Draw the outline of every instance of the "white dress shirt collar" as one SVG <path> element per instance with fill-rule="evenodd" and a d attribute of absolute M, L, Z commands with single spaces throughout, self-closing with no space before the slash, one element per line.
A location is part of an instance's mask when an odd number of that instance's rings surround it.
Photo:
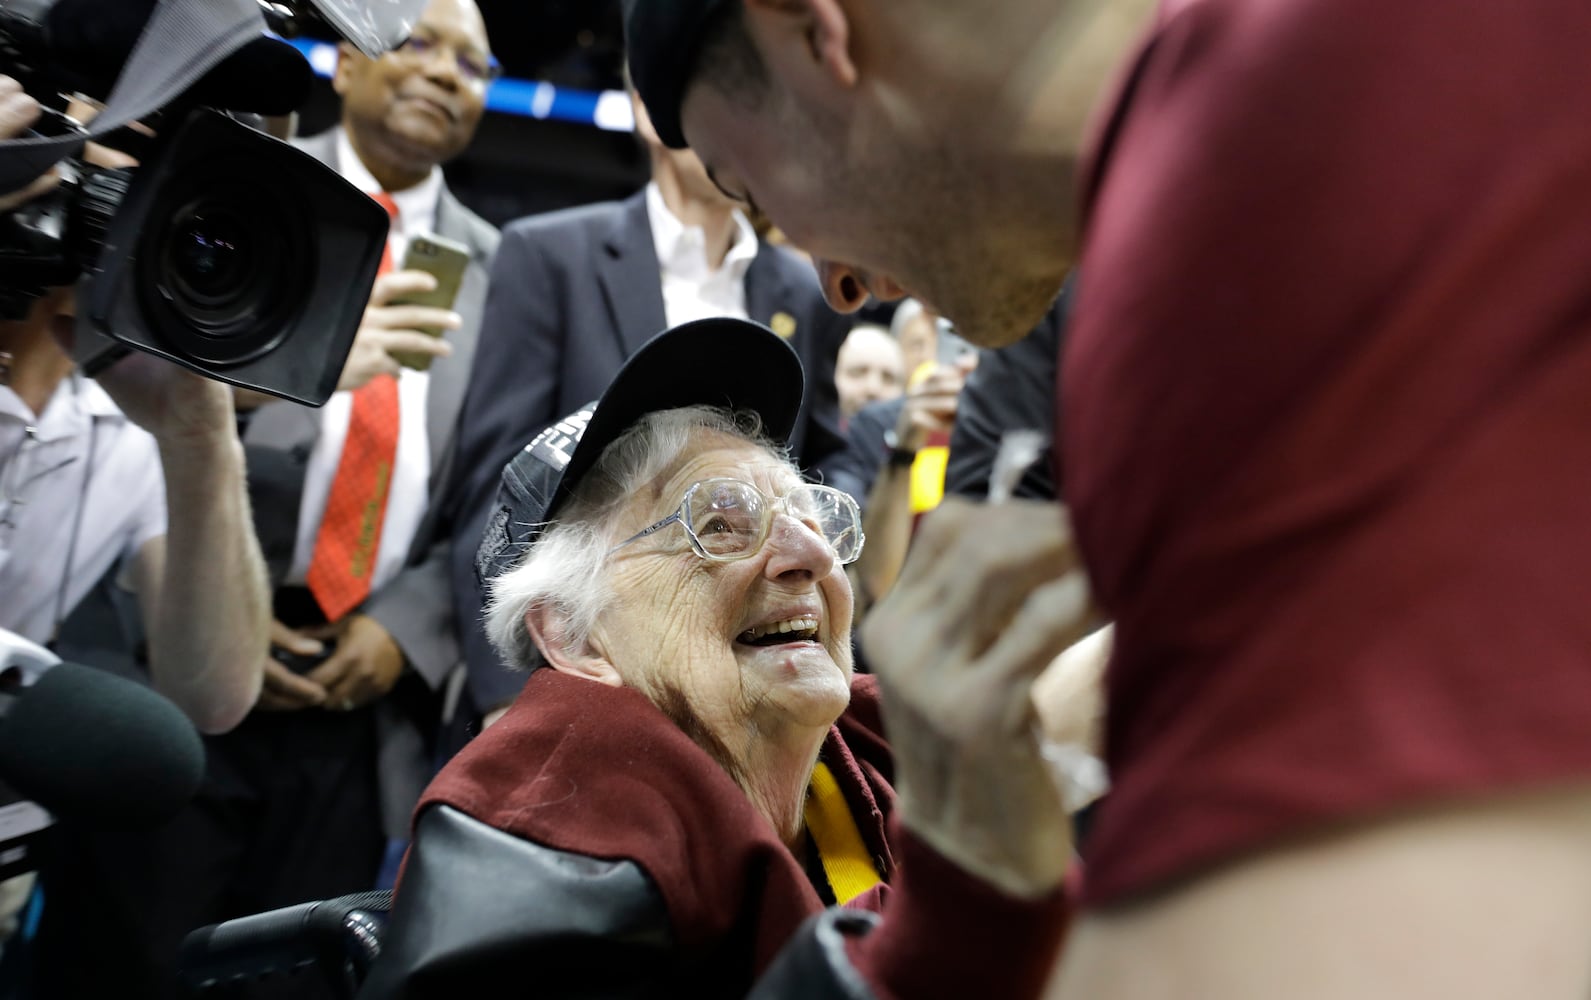
<path fill-rule="evenodd" d="M 125 416 L 99 384 L 73 370 L 57 387 L 41 413 L 34 415 L 10 387 L 0 386 L 0 413 L 13 417 L 25 424 L 36 427 L 39 434 L 48 438 L 77 432 L 90 419 L 126 420 Z"/>
<path fill-rule="evenodd" d="M 443 186 L 443 173 L 440 167 L 433 167 L 425 179 L 418 184 L 399 192 L 389 192 L 399 209 L 403 243 L 417 234 L 435 231 L 436 214 Z M 339 127 L 336 131 L 337 168 L 344 178 L 367 194 L 373 194 L 384 190 L 362 162 L 343 129 Z"/>
<path fill-rule="evenodd" d="M 695 283 L 703 283 L 716 276 L 739 283 L 757 252 L 757 240 L 755 231 L 743 213 L 736 208 L 732 213 L 735 229 L 734 241 L 717 271 L 708 264 L 705 230 L 698 226 L 687 226 L 667 207 L 657 183 L 653 180 L 646 185 L 647 209 L 657 257 L 665 277 L 674 277 Z"/>

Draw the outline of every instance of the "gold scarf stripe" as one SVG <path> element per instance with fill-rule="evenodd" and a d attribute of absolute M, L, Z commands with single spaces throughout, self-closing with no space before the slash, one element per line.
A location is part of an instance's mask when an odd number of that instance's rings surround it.
<path fill-rule="evenodd" d="M 846 904 L 880 883 L 881 879 L 837 781 L 826 764 L 819 760 L 813 773 L 804 810 L 806 826 L 817 848 L 825 874 L 839 904 Z"/>

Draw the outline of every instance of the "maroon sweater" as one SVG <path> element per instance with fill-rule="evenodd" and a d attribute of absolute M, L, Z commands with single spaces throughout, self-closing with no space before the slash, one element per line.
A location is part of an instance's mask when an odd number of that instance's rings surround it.
<path fill-rule="evenodd" d="M 1591 4 L 1558 0 L 1168 0 L 1105 124 L 1086 192 L 1089 218 L 1064 366 L 1060 429 L 1071 512 L 1097 594 L 1117 623 L 1107 739 L 1112 785 L 1089 838 L 1089 902 L 1107 903 L 1155 889 L 1227 858 L 1312 830 L 1401 807 L 1591 776 L 1591 532 L 1588 528 L 1591 428 L 1591 139 L 1582 96 L 1591 91 Z"/>
<path fill-rule="evenodd" d="M 444 803 L 505 832 L 557 849 L 608 860 L 629 859 L 654 881 L 666 905 L 673 933 L 686 962 L 718 981 L 701 983 L 701 995 L 744 994 L 803 921 L 824 908 L 800 864 L 727 773 L 646 699 L 630 689 L 611 687 L 543 669 L 534 674 L 509 712 L 455 757 L 434 780 L 417 809 Z M 831 732 L 822 751 L 888 884 L 853 903 L 885 914 L 881 927 L 851 945 L 851 958 L 880 996 L 1036 996 L 1054 959 L 1065 921 L 1060 894 L 1037 902 L 1014 900 L 960 871 L 898 826 L 890 831 L 892 759 L 883 737 L 874 678 L 857 676 L 851 706 Z"/>

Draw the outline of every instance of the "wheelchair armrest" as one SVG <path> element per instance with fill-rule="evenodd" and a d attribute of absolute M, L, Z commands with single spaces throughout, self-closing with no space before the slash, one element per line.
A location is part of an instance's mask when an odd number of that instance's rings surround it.
<path fill-rule="evenodd" d="M 379 953 L 386 914 L 391 905 L 391 891 L 383 890 L 353 894 L 326 900 L 309 902 L 202 927 L 188 934 L 178 954 L 179 980 L 195 995 L 218 995 L 220 990 L 265 978 L 318 971 L 332 986 L 351 998 Z"/>

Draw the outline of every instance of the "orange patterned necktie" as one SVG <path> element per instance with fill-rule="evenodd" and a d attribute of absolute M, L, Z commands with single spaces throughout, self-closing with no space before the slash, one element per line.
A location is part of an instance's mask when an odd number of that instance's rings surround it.
<path fill-rule="evenodd" d="M 400 419 L 397 379 L 384 373 L 353 391 L 348 430 L 315 543 L 306 583 L 329 622 L 338 621 L 367 598 L 378 554 L 393 465 L 396 456 Z M 398 222 L 398 207 L 388 194 L 378 193 L 371 196 L 386 209 L 393 224 Z M 384 248 L 378 276 L 392 269 L 390 244 Z"/>

